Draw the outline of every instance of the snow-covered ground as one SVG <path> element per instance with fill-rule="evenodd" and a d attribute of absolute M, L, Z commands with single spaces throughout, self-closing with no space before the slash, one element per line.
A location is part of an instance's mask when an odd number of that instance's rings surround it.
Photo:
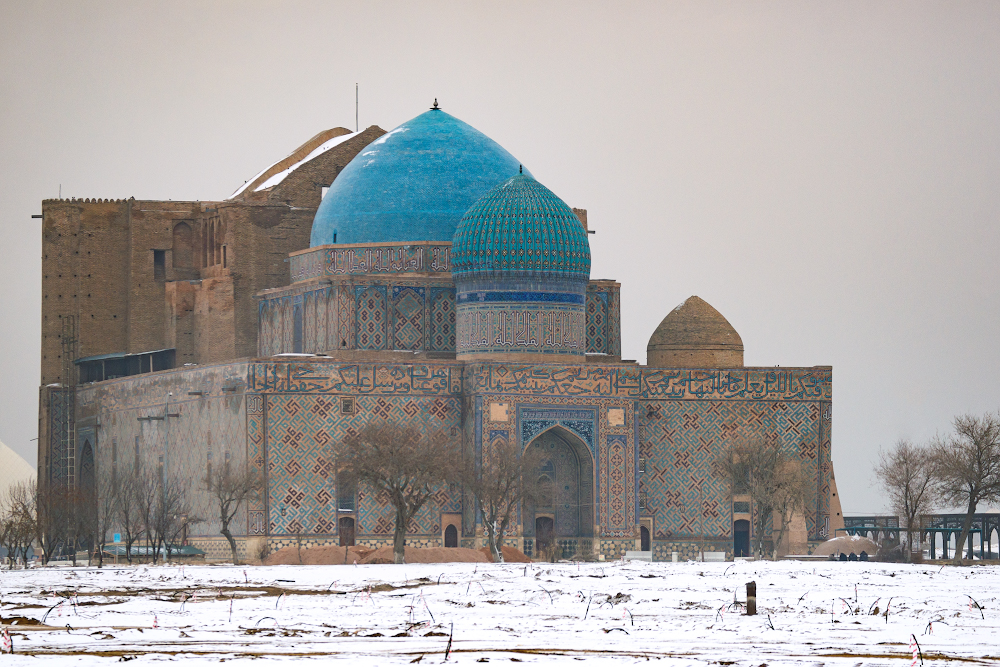
<path fill-rule="evenodd" d="M 493 564 L 232 567 L 228 566 L 56 568 L 0 572 L 0 615 L 13 636 L 15 654 L 0 656 L 0 664 L 74 664 L 93 664 L 133 657 L 142 662 L 182 659 L 192 662 L 283 660 L 350 661 L 359 666 L 443 662 L 452 635 L 449 663 L 516 662 L 543 664 L 633 664 L 637 663 L 749 665 L 909 665 L 911 634 L 917 637 L 925 665 L 1000 665 L 1000 567 L 913 566 L 857 562 L 617 563 Z M 758 616 L 743 616 L 741 606 L 747 581 L 756 581 Z"/>

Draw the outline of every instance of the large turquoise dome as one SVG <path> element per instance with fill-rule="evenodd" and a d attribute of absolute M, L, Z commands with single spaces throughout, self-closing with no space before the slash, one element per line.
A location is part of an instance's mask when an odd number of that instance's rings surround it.
<path fill-rule="evenodd" d="M 456 280 L 497 277 L 589 279 L 591 258 L 586 230 L 571 208 L 550 190 L 527 174 L 518 174 L 493 189 L 473 205 L 462 218 L 454 236 L 452 250 L 452 270 Z"/>
<path fill-rule="evenodd" d="M 518 172 L 519 162 L 496 142 L 462 121 L 438 109 L 432 109 L 401 125 L 370 144 L 347 165 L 334 181 L 315 215 L 311 233 L 311 245 L 425 241 L 450 241 L 464 212 L 489 190 Z"/>

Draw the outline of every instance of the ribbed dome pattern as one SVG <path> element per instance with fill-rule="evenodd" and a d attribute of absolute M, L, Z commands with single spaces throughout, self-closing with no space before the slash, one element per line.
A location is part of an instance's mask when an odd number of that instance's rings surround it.
<path fill-rule="evenodd" d="M 586 230 L 568 205 L 547 188 L 526 174 L 518 174 L 488 192 L 465 213 L 455 232 L 452 249 L 452 269 L 454 277 L 475 278 L 496 277 L 501 274 L 529 277 L 552 277 L 589 280 L 591 257 Z"/>

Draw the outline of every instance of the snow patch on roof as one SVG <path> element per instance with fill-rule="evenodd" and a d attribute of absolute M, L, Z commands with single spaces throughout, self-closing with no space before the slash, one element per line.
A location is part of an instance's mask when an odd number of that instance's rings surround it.
<path fill-rule="evenodd" d="M 311 152 L 304 158 L 281 172 L 272 176 L 254 190 L 259 191 L 278 185 L 291 173 L 305 163 L 334 147 L 357 136 L 360 133 L 357 132 L 335 137 L 322 144 Z"/>

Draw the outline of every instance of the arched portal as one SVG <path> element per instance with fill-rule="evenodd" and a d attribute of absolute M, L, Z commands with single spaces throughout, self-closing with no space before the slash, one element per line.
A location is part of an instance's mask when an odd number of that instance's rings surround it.
<path fill-rule="evenodd" d="M 646 526 L 640 526 L 640 550 L 645 552 L 651 550 L 650 531 Z"/>
<path fill-rule="evenodd" d="M 447 548 L 454 548 L 458 547 L 458 535 L 456 526 L 452 524 L 446 527 L 444 534 L 444 546 Z"/>
<path fill-rule="evenodd" d="M 560 557 L 570 557 L 578 553 L 589 553 L 592 547 L 589 542 L 584 546 L 579 538 L 592 538 L 594 534 L 594 465 L 590 451 L 580 438 L 566 429 L 557 426 L 539 435 L 526 446 L 536 449 L 541 461 L 540 466 L 531 476 L 538 486 L 535 504 L 527 506 L 524 524 L 526 537 L 535 537 L 537 548 L 546 543 L 549 547 L 561 545 L 565 553 L 556 554 Z"/>

